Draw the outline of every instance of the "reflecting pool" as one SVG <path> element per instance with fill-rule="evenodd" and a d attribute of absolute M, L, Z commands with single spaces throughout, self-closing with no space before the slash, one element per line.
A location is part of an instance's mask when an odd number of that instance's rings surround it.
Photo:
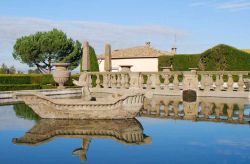
<path fill-rule="evenodd" d="M 123 120 L 63 120 L 41 119 L 25 104 L 20 104 L 0 106 L 0 164 L 11 163 L 120 163 L 185 163 L 250 163 L 250 106 L 248 100 L 236 99 L 199 99 L 195 102 L 184 102 L 178 98 L 155 97 L 154 99 L 145 101 L 144 108 L 140 116 L 135 119 Z"/>

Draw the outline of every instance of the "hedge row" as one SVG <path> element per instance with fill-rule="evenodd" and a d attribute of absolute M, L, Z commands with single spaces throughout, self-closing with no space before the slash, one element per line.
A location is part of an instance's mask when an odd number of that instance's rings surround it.
<path fill-rule="evenodd" d="M 9 84 L 33 84 L 48 85 L 46 84 L 56 85 L 56 83 L 54 80 L 52 75 L 50 74 L 0 74 L 0 85 Z M 72 75 L 69 81 L 67 83 L 66 81 L 66 86 L 72 86 L 73 84 L 72 79 L 78 80 L 79 76 L 79 74 L 75 75 Z"/>
<path fill-rule="evenodd" d="M 53 78 L 54 77 L 50 74 L 6 74 L 0 74 L 0 91 L 22 90 L 42 89 L 51 89 L 56 88 L 57 85 Z M 74 85 L 72 81 L 73 79 L 78 80 L 79 78 L 79 74 L 75 75 L 72 75 L 69 80 L 65 83 L 65 86 L 72 86 Z"/>
<path fill-rule="evenodd" d="M 41 85 L 37 84 L 6 84 L 4 85 L 0 84 L 0 91 L 5 91 L 20 90 L 30 90 L 37 89 L 41 89 Z"/>
<path fill-rule="evenodd" d="M 163 67 L 167 67 L 172 65 L 173 66 L 173 70 L 178 71 L 189 71 L 189 68 L 199 68 L 200 70 L 209 71 L 217 71 L 221 70 L 230 71 L 250 71 L 250 54 L 242 51 L 233 47 L 226 45 L 220 44 L 200 54 L 180 54 L 173 56 L 160 56 L 158 62 L 159 60 L 158 65 L 160 71 L 162 66 Z"/>
<path fill-rule="evenodd" d="M 51 74 L 0 74 L 0 84 L 41 84 L 39 85 L 53 84 L 51 85 L 55 84 L 55 82 Z"/>

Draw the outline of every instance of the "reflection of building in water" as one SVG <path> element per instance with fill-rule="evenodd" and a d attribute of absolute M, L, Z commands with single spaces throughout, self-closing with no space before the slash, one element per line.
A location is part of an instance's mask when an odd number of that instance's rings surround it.
<path fill-rule="evenodd" d="M 96 138 L 111 138 L 115 140 L 124 144 L 147 144 L 151 143 L 151 138 L 147 136 L 143 133 L 143 128 L 139 121 L 135 119 L 121 120 L 60 120 L 46 119 L 42 119 L 31 129 L 22 137 L 13 139 L 13 143 L 18 144 L 39 145 L 51 141 L 54 137 L 77 138 L 82 138 L 83 142 L 82 147 L 74 150 L 72 154 L 79 155 L 81 160 L 86 160 L 86 155 L 90 142 L 91 144 L 91 139 Z"/>
<path fill-rule="evenodd" d="M 163 96 L 155 96 L 151 99 L 146 99 L 144 102 L 144 109 L 142 112 L 143 116 L 172 118 L 177 119 L 189 119 L 199 121 L 199 120 L 214 121 L 218 122 L 222 121 L 234 123 L 248 123 L 250 120 L 250 113 L 249 109 L 244 109 L 244 105 L 250 103 L 249 100 L 245 99 L 236 98 L 232 99 L 228 98 L 218 98 L 206 97 L 208 98 L 203 97 L 203 98 L 199 97 L 196 102 L 186 102 L 181 99 L 181 97 L 173 96 L 169 97 Z"/>

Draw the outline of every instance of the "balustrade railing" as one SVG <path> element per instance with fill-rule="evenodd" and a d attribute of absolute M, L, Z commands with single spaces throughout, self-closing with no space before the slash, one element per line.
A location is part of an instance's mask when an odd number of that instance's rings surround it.
<path fill-rule="evenodd" d="M 89 82 L 88 81 L 89 87 L 104 88 L 123 89 L 136 88 L 150 90 L 176 91 L 191 89 L 202 92 L 206 92 L 221 91 L 219 92 L 228 91 L 234 91 L 249 92 L 249 88 L 245 82 L 244 76 L 249 76 L 250 72 L 244 71 L 197 71 L 192 72 L 188 71 L 170 71 L 168 72 L 88 72 Z"/>
<path fill-rule="evenodd" d="M 197 74 L 199 75 L 200 79 L 199 85 L 199 89 L 205 91 L 249 91 L 249 85 L 248 87 L 246 83 L 245 85 L 244 79 L 243 77 L 248 75 L 250 73 L 246 71 L 198 71 Z"/>

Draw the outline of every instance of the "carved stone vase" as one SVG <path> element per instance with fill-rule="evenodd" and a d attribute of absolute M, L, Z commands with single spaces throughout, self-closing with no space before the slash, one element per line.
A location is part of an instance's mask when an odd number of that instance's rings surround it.
<path fill-rule="evenodd" d="M 53 65 L 56 67 L 55 71 L 53 73 L 53 77 L 55 81 L 59 84 L 58 89 L 64 89 L 65 87 L 64 88 L 64 83 L 68 81 L 70 77 L 70 71 L 68 71 L 68 68 L 70 64 L 68 63 L 54 63 Z"/>

